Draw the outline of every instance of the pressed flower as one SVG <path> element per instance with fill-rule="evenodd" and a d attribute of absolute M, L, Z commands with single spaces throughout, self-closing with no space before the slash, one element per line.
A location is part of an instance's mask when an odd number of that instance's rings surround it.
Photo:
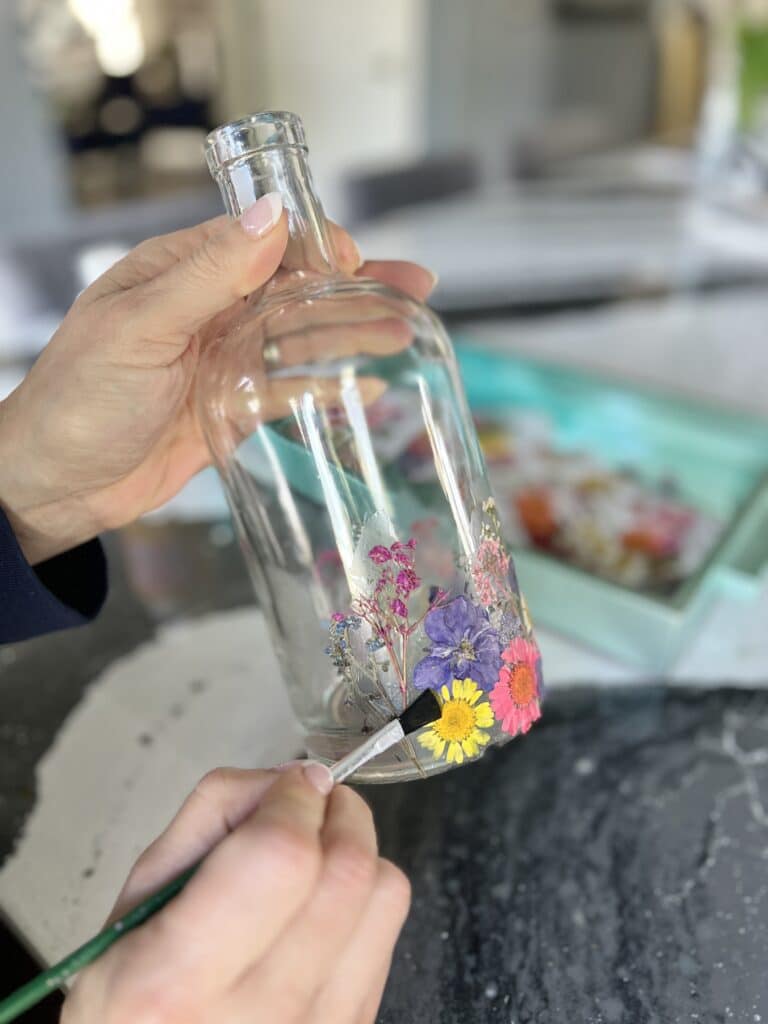
<path fill-rule="evenodd" d="M 383 564 L 391 560 L 392 556 L 390 550 L 386 547 L 382 545 L 376 545 L 369 551 L 368 556 L 375 564 Z"/>
<path fill-rule="evenodd" d="M 406 549 L 411 550 L 415 549 L 417 543 L 415 538 L 411 538 L 406 542 L 395 541 L 391 546 L 392 552 L 401 551 Z"/>
<path fill-rule="evenodd" d="M 481 603 L 486 607 L 506 596 L 508 590 L 507 581 L 509 558 L 498 538 L 487 538 L 481 541 L 477 551 L 472 569 L 472 577 L 477 596 Z"/>
<path fill-rule="evenodd" d="M 541 659 L 537 646 L 531 641 L 518 637 L 512 640 L 502 654 L 504 661 L 497 683 L 490 695 L 491 704 L 503 730 L 512 735 L 527 732 L 540 715 L 541 671 Z"/>
<path fill-rule="evenodd" d="M 454 679 L 470 678 L 483 690 L 490 691 L 497 681 L 501 664 L 501 646 L 497 631 L 491 625 L 486 611 L 474 605 L 463 595 L 444 605 L 433 609 L 425 616 L 424 629 L 432 644 L 430 653 L 415 666 L 413 684 L 418 689 L 439 689 Z"/>
<path fill-rule="evenodd" d="M 412 568 L 408 567 L 400 570 L 396 577 L 395 582 L 396 588 L 405 595 L 409 594 L 420 586 L 421 580 Z"/>
<path fill-rule="evenodd" d="M 487 701 L 481 699 L 484 694 L 472 679 L 453 679 L 450 689 L 447 685 L 441 687 L 440 693 L 443 701 L 441 717 L 424 730 L 418 737 L 419 744 L 439 758 L 445 757 L 448 763 L 462 764 L 466 756 L 470 758 L 477 756 L 490 739 L 486 731 L 494 724 L 493 710 Z"/>
<path fill-rule="evenodd" d="M 513 611 L 508 611 L 501 614 L 498 624 L 498 630 L 501 642 L 503 646 L 508 645 L 511 641 L 517 637 L 521 637 L 530 632 L 526 627 L 523 621 L 522 613 L 518 614 Z"/>
<path fill-rule="evenodd" d="M 408 609 L 401 599 L 394 599 L 390 606 L 393 613 L 403 619 L 407 619 L 408 615 Z"/>
<path fill-rule="evenodd" d="M 376 582 L 374 590 L 374 597 L 378 597 L 386 588 L 392 586 L 394 582 L 394 577 L 390 567 L 385 567 L 381 572 Z"/>

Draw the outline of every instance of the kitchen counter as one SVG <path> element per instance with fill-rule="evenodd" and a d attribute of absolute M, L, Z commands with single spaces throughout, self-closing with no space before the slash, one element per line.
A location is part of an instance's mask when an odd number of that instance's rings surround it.
<path fill-rule="evenodd" d="M 434 269 L 441 278 L 432 300 L 440 312 L 483 311 L 490 307 L 519 308 L 594 302 L 640 295 L 711 289 L 747 281 L 765 282 L 768 271 L 768 250 L 765 244 L 765 209 L 758 204 L 754 210 L 737 211 L 685 194 L 669 194 L 631 189 L 602 191 L 588 183 L 558 183 L 552 186 L 503 185 L 394 210 L 354 232 L 363 252 L 382 258 L 408 258 Z"/>
<path fill-rule="evenodd" d="M 486 756 L 480 763 L 429 781 L 368 791 L 386 850 L 411 875 L 415 906 L 399 946 L 380 1018 L 381 1024 L 409 1021 L 461 1024 L 472 1021 L 632 1024 L 687 1022 L 761 1022 L 768 1015 L 768 692 L 723 689 L 703 694 L 644 685 L 632 691 L 558 691 L 547 703 L 543 720 L 524 738 Z"/>

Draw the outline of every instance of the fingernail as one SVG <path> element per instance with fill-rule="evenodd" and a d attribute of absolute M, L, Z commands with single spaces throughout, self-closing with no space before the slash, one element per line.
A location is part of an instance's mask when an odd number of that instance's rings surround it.
<path fill-rule="evenodd" d="M 242 227 L 246 233 L 260 238 L 269 233 L 279 221 L 283 208 L 282 200 L 280 194 L 276 192 L 270 192 L 261 197 L 243 213 L 240 219 Z"/>
<path fill-rule="evenodd" d="M 324 796 L 329 794 L 333 788 L 334 782 L 330 769 L 325 765 L 318 762 L 308 762 L 304 768 L 304 773 L 308 782 L 318 790 Z"/>
<path fill-rule="evenodd" d="M 435 272 L 427 268 L 431 278 L 431 282 L 430 291 L 434 290 L 439 282 L 439 275 Z"/>
<path fill-rule="evenodd" d="M 333 789 L 334 781 L 330 770 L 323 763 L 304 759 L 294 759 L 275 766 L 272 770 L 279 773 L 286 772 L 301 766 L 309 782 L 325 796 Z"/>

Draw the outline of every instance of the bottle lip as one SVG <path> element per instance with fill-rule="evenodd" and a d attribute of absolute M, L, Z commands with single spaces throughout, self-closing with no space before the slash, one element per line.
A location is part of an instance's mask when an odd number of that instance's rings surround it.
<path fill-rule="evenodd" d="M 286 111 L 262 111 L 251 114 L 218 127 L 207 135 L 205 146 L 205 155 L 211 174 L 215 177 L 225 168 L 258 152 L 278 148 L 292 148 L 307 149 L 303 123 L 296 114 Z"/>

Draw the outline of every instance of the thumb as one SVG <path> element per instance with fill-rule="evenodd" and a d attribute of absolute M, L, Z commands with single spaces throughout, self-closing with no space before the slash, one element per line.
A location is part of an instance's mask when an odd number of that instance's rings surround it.
<path fill-rule="evenodd" d="M 189 336 L 215 315 L 263 285 L 271 278 L 281 263 L 288 239 L 287 223 L 278 192 L 261 196 L 237 221 L 231 221 L 167 270 L 131 291 L 133 329 L 141 336 L 178 345 L 183 352 Z"/>

